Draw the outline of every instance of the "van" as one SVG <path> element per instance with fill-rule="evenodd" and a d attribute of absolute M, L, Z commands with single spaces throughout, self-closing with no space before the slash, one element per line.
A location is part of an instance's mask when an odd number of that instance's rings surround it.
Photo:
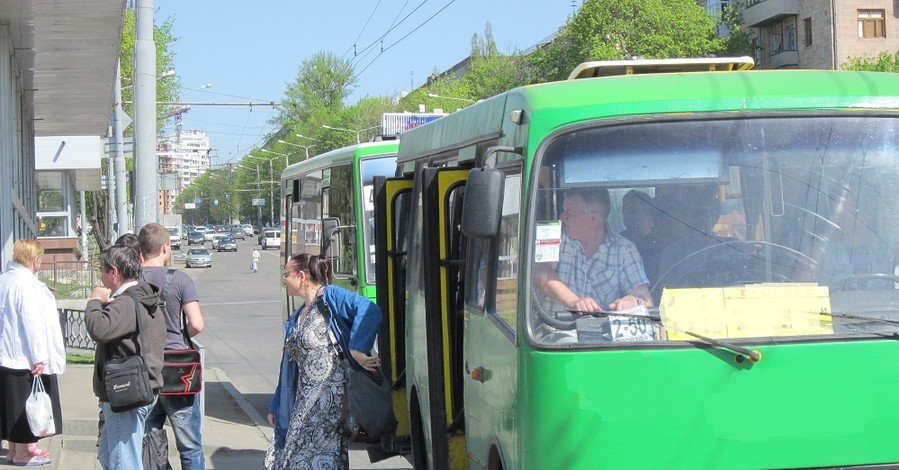
<path fill-rule="evenodd" d="M 281 237 L 280 230 L 276 229 L 265 229 L 263 232 L 260 243 L 263 250 L 267 249 L 271 247 L 278 248 L 280 247 Z"/>
<path fill-rule="evenodd" d="M 176 250 L 180 249 L 182 237 L 181 231 L 181 227 L 177 226 L 173 226 L 169 227 L 165 227 L 169 234 L 171 248 Z"/>

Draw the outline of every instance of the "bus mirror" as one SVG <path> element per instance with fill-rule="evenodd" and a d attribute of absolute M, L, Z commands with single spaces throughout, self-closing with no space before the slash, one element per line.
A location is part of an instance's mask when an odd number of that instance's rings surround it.
<path fill-rule="evenodd" d="M 336 218 L 326 218 L 322 220 L 322 231 L 323 235 L 322 240 L 322 246 L 321 253 L 330 261 L 335 259 L 339 259 L 341 247 L 340 238 L 340 229 L 339 231 L 340 221 Z"/>
<path fill-rule="evenodd" d="M 496 235 L 499 227 L 502 214 L 505 175 L 499 170 L 492 168 L 477 168 L 470 170 L 466 184 L 462 213 L 462 230 L 465 235 L 472 238 L 490 238 Z"/>

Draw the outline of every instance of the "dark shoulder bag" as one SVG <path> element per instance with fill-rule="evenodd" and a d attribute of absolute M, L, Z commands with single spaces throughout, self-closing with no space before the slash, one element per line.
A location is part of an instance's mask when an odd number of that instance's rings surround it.
<path fill-rule="evenodd" d="M 135 296 L 129 296 L 134 300 L 137 340 L 139 354 L 115 359 L 107 360 L 103 372 L 103 380 L 108 402 L 114 412 L 122 412 L 151 404 L 155 398 L 150 381 L 148 368 L 143 355 L 145 350 L 141 332 L 140 306 Z"/>
<path fill-rule="evenodd" d="M 360 366 L 348 351 L 343 351 L 341 341 L 337 338 L 342 338 L 342 333 L 333 317 L 330 307 L 321 295 L 315 301 L 318 309 L 326 320 L 333 334 L 332 341 L 339 354 L 344 354 L 348 359 L 350 366 L 348 374 L 347 390 L 349 409 L 344 422 L 346 430 L 352 440 L 363 441 L 376 440 L 395 431 L 397 426 L 397 422 L 393 408 L 392 385 L 381 369 L 375 372 L 368 371 Z"/>
<path fill-rule="evenodd" d="M 182 327 L 181 331 L 188 349 L 180 350 L 165 350 L 162 370 L 163 384 L 160 395 L 195 395 L 200 393 L 202 389 L 202 365 L 200 352 L 196 348 L 187 331 L 186 317 L 182 309 L 180 315 Z M 160 295 L 164 310 L 169 287 L 176 269 L 168 269 L 166 279 Z"/>

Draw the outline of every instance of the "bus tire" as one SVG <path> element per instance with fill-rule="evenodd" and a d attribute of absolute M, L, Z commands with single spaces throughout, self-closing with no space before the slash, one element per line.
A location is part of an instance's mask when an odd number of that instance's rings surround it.
<path fill-rule="evenodd" d="M 417 398 L 417 394 L 413 393 L 412 399 L 410 403 L 410 412 L 409 416 L 410 422 L 410 432 L 412 452 L 412 466 L 416 469 L 424 469 L 428 468 L 427 450 L 426 446 L 420 409 L 420 405 Z"/>

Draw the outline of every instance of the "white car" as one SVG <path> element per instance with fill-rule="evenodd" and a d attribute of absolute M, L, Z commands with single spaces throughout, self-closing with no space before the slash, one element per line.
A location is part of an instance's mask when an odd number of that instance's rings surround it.
<path fill-rule="evenodd" d="M 252 236 L 254 235 L 254 229 L 252 225 L 250 224 L 244 224 L 241 226 L 245 235 Z"/>
<path fill-rule="evenodd" d="M 281 236 L 280 230 L 274 229 L 264 229 L 261 240 L 261 245 L 263 250 L 270 248 L 280 248 Z"/>

